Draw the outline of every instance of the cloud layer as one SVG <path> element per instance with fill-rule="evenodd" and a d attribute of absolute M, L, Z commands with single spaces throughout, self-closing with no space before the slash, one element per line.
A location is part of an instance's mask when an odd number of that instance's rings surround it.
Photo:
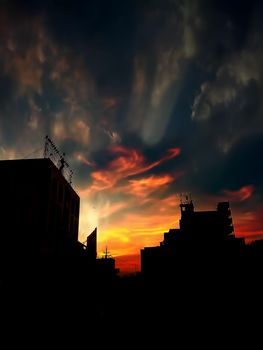
<path fill-rule="evenodd" d="M 135 1 L 66 1 L 62 2 L 46 1 L 10 1 L 0 3 L 0 159 L 42 157 L 44 138 L 47 133 L 65 154 L 74 171 L 73 184 L 81 197 L 80 240 L 85 240 L 85 236 L 97 226 L 99 227 L 99 248 L 102 252 L 107 244 L 113 256 L 121 256 L 120 261 L 124 265 L 123 255 L 129 255 L 129 267 L 138 265 L 138 252 L 144 245 L 158 245 L 165 230 L 178 225 L 178 193 L 191 192 L 197 208 L 215 208 L 217 200 L 230 200 L 237 234 L 255 239 L 262 236 L 262 220 L 263 168 L 261 160 L 263 148 L 262 94 L 263 90 L 262 6 L 255 1 L 230 3 L 213 1 L 176 1 L 172 0 L 147 2 Z"/>

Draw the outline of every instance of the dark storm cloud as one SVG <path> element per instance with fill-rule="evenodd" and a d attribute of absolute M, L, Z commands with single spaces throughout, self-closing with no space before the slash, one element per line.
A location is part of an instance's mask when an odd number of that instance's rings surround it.
<path fill-rule="evenodd" d="M 251 183 L 257 186 L 262 186 L 263 170 L 263 164 L 261 160 L 262 156 L 263 148 L 263 134 L 256 134 L 256 132 L 253 136 L 240 140 L 240 141 L 229 153 L 226 158 L 226 163 L 224 169 L 223 177 L 226 185 L 230 188 L 240 187 L 247 183 Z M 222 182 L 221 186 L 225 185 Z"/>
<path fill-rule="evenodd" d="M 5 146 L 3 155 L 14 154 L 7 151 L 6 147 L 15 143 L 19 145 L 16 154 L 23 157 L 28 151 L 41 142 L 45 133 L 51 134 L 61 146 L 74 155 L 75 151 L 81 151 L 90 141 L 88 156 L 91 151 L 99 149 L 108 143 L 118 141 L 118 135 L 111 126 L 102 120 L 110 114 L 110 108 L 114 107 L 115 101 L 111 96 L 105 98 L 99 94 L 99 85 L 88 67 L 82 52 L 73 50 L 70 40 L 66 43 L 57 41 L 55 33 L 48 25 L 50 21 L 47 10 L 52 3 L 31 7 L 31 2 L 21 3 L 17 8 L 14 1 L 6 5 L 1 12 L 1 48 L 2 78 L 1 83 L 6 85 L 2 98 L 7 102 L 1 105 L 1 129 Z M 28 128 L 32 132 L 30 138 L 26 137 Z M 24 144 L 17 142 L 22 138 L 26 139 Z M 88 44 L 88 51 L 92 51 Z M 67 26 L 66 20 L 63 26 Z"/>
<path fill-rule="evenodd" d="M 261 186 L 259 178 L 256 174 L 260 174 L 258 163 L 258 157 L 260 146 L 258 134 L 262 133 L 263 124 L 262 119 L 262 89 L 263 79 L 261 63 L 263 58 L 263 53 L 260 42 L 262 35 L 262 25 L 260 21 L 261 8 L 251 3 L 247 5 L 240 4 L 235 11 L 226 7 L 224 11 L 211 13 L 212 17 L 216 15 L 221 22 L 221 28 L 226 28 L 230 36 L 223 35 L 218 42 L 213 35 L 213 27 L 208 32 L 214 42 L 204 40 L 200 56 L 197 61 L 206 60 L 208 52 L 214 58 L 207 67 L 203 67 L 203 79 L 193 98 L 192 109 L 192 119 L 188 134 L 186 148 L 182 147 L 188 154 L 185 166 L 189 175 L 185 185 L 189 182 L 196 192 L 203 191 L 212 193 L 220 192 L 225 186 L 237 189 L 241 186 L 255 182 L 258 190 Z M 221 47 L 220 54 L 216 55 L 218 46 Z M 246 163 L 248 163 L 251 170 L 247 169 Z M 250 146 L 253 138 L 254 147 Z M 246 13 L 240 9 L 247 9 Z M 252 177 L 253 170 L 255 173 Z"/>
<path fill-rule="evenodd" d="M 170 130 L 174 127 L 174 134 L 180 141 L 180 134 L 188 130 L 188 135 L 198 131 L 193 127 L 188 115 L 182 116 L 180 104 L 178 100 L 186 83 L 190 79 L 189 74 L 198 76 L 199 67 L 204 67 L 201 93 L 197 93 L 194 103 L 190 100 L 185 102 L 189 105 L 193 104 L 193 115 L 197 119 L 205 119 L 211 108 L 219 106 L 223 115 L 224 107 L 236 98 L 236 90 L 241 89 L 239 80 L 232 84 L 233 76 L 229 71 L 229 59 L 233 67 L 238 64 L 239 56 L 248 45 L 248 41 L 258 29 L 255 17 L 255 8 L 252 2 L 238 2 L 232 3 L 199 1 L 193 4 L 189 1 L 141 2 L 69 1 L 12 1 L 3 3 L 7 14 L 6 22 L 11 29 L 10 33 L 5 29 L 7 44 L 11 49 L 14 41 L 25 58 L 6 68 L 7 72 L 5 79 L 13 78 L 13 83 L 17 80 L 18 88 L 26 90 L 33 89 L 36 95 L 43 95 L 41 109 L 45 108 L 45 118 L 54 119 L 54 114 L 59 114 L 61 110 L 79 104 L 84 110 L 89 112 L 88 125 L 98 123 L 98 118 L 110 118 L 101 127 L 95 128 L 94 133 L 104 139 L 101 130 L 109 136 L 117 129 L 125 133 L 131 131 L 150 147 L 167 142 L 166 133 L 170 138 L 172 144 L 174 138 Z M 203 129 L 215 130 L 221 126 L 222 134 L 226 131 L 219 117 Z M 110 111 L 103 107 L 103 98 L 114 100 L 115 106 Z M 253 65 L 254 61 L 245 56 L 250 54 L 245 51 L 243 55 L 244 65 Z M 89 79 L 97 96 L 92 96 L 85 85 Z M 34 56 L 42 53 L 46 57 L 44 63 L 34 61 Z M 229 146 L 222 135 L 220 141 L 223 148 Z M 233 110 L 227 113 L 229 121 L 237 111 Z M 194 91 L 188 86 L 188 95 L 194 97 Z M 39 33 L 41 26 L 46 39 Z M 74 97 L 74 89 L 81 98 Z M 25 71 L 25 67 L 30 67 L 30 74 Z M 254 103 L 248 98 L 247 106 Z M 68 124 L 70 118 L 63 116 Z M 210 76 L 208 81 L 204 80 L 206 75 Z M 40 52 L 30 54 L 35 49 Z M 33 96 L 34 102 L 38 96 Z M 201 135 L 206 131 L 200 130 Z"/>

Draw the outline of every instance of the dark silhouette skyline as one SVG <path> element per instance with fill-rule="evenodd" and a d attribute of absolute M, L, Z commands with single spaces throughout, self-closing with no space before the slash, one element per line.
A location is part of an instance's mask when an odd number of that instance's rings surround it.
<path fill-rule="evenodd" d="M 158 247 L 146 247 L 141 250 L 142 272 L 121 276 L 115 266 L 115 259 L 111 257 L 107 249 L 103 258 L 97 258 L 97 229 L 90 233 L 84 243 L 79 242 L 77 229 L 78 219 L 79 198 L 60 170 L 48 159 L 35 159 L 0 161 L 0 172 L 5 185 L 3 189 L 0 216 L 1 223 L 0 276 L 0 296 L 2 311 L 2 319 L 6 327 L 16 329 L 21 326 L 27 316 L 31 327 L 49 318 L 47 337 L 58 336 L 57 324 L 72 335 L 79 331 L 89 334 L 90 340 L 99 332 L 114 340 L 120 339 L 116 333 L 116 329 L 127 337 L 136 321 L 137 332 L 134 341 L 139 339 L 153 341 L 145 335 L 145 327 L 153 332 L 167 331 L 177 324 L 179 334 L 186 321 L 188 331 L 204 327 L 210 327 L 213 322 L 225 316 L 231 322 L 240 322 L 241 312 L 252 317 L 255 307 L 260 307 L 261 303 L 256 302 L 262 293 L 261 278 L 263 263 L 263 240 L 249 245 L 245 244 L 244 239 L 235 237 L 229 202 L 219 202 L 215 211 L 196 211 L 192 200 L 188 198 L 180 204 L 181 216 L 179 229 L 172 229 L 164 233 L 164 238 Z M 72 318 L 78 321 L 83 310 L 80 300 L 82 294 L 85 299 L 85 318 L 76 328 L 71 322 Z M 240 311 L 240 302 L 246 298 L 257 298 L 243 304 Z M 170 332 L 163 340 L 164 343 L 173 339 Z M 39 334 L 43 334 L 44 329 L 38 329 Z M 17 218 L 13 226 L 11 218 Z"/>
<path fill-rule="evenodd" d="M 42 159 L 35 159 L 0 161 L 2 179 L 5 184 L 2 194 L 1 210 L 3 227 L 8 227 L 1 236 L 1 259 L 4 264 L 15 257 L 26 261 L 32 258 L 55 259 L 59 256 L 71 257 L 81 257 L 85 256 L 87 261 L 94 267 L 97 260 L 97 227 L 87 237 L 85 243 L 81 243 L 78 238 L 78 228 L 80 199 L 58 164 L 52 162 L 52 158 L 44 158 Z M 164 240 L 156 247 L 141 247 L 141 267 L 143 274 L 170 274 L 170 269 L 176 269 L 177 259 L 187 259 L 194 256 L 199 256 L 200 261 L 206 257 L 210 259 L 234 258 L 253 251 L 253 247 L 261 247 L 260 243 L 246 246 L 243 238 L 237 238 L 235 235 L 229 202 L 219 202 L 216 211 L 195 211 L 192 199 L 187 194 L 185 199 L 180 203 L 181 216 L 178 229 L 171 228 L 168 232 L 164 232 Z M 115 259 L 106 259 L 115 272 Z M 10 226 L 13 216 L 17 219 Z M 97 263 L 102 265 L 101 261 Z"/>

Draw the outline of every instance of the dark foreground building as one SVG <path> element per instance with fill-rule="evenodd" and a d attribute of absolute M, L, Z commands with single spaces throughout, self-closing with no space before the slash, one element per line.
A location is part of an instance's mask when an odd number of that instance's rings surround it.
<path fill-rule="evenodd" d="M 110 291 L 116 276 L 115 260 L 110 258 L 104 259 L 97 259 L 97 232 L 96 228 L 88 237 L 85 245 L 78 241 L 79 208 L 80 200 L 64 173 L 62 166 L 57 166 L 48 158 L 37 159 L 0 161 L 0 178 L 2 183 L 0 217 L 0 303 L 2 322 L 10 316 L 12 320 L 19 320 L 19 327 L 29 319 L 31 328 L 47 318 L 48 327 L 53 326 L 56 335 L 58 323 L 65 334 L 65 329 L 72 331 L 72 320 L 78 320 L 83 309 L 81 298 L 85 298 L 86 310 L 85 331 L 94 325 L 101 319 L 107 304 L 111 302 L 111 297 L 105 296 L 105 290 Z M 43 338 L 47 335 L 46 326 L 43 330 Z"/>
<path fill-rule="evenodd" d="M 53 256 L 64 250 L 66 247 L 76 243 L 78 239 L 79 209 L 80 198 L 65 178 L 62 173 L 53 163 L 48 157 L 43 159 L 9 160 L 0 161 L 0 177 L 2 185 L 0 207 L 0 215 L 1 229 L 0 240 L 1 258 L 19 256 L 23 258 L 35 255 L 40 256 Z"/>

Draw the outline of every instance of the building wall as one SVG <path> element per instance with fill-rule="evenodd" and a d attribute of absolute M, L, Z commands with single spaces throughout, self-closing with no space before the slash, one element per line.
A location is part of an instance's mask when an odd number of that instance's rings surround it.
<path fill-rule="evenodd" d="M 26 160 L 18 160 L 0 161 L 0 177 L 2 189 L 1 191 L 0 216 L 1 230 L 0 237 L 1 249 L 11 250 L 21 254 L 40 253 L 47 254 L 54 253 L 63 242 L 66 239 L 77 240 L 78 236 L 79 197 L 52 162 L 50 159 L 30 159 Z"/>
<path fill-rule="evenodd" d="M 79 208 L 79 197 L 72 188 L 67 182 L 61 174 L 56 167 L 52 167 L 49 179 L 48 190 L 47 217 L 46 224 L 47 222 L 46 232 L 53 237 L 55 234 L 56 238 L 56 244 L 59 246 L 65 240 L 78 241 Z"/>

